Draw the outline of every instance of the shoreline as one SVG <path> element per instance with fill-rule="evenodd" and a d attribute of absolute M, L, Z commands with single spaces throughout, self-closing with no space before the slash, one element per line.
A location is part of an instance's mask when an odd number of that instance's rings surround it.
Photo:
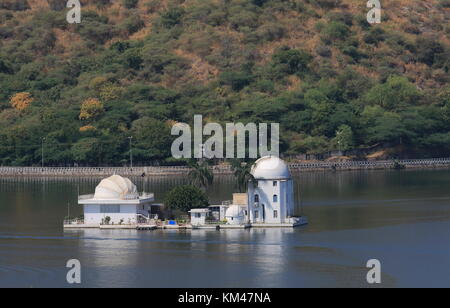
<path fill-rule="evenodd" d="M 66 177 L 107 176 L 113 174 L 119 174 L 125 176 L 139 176 L 143 177 L 158 176 L 187 175 L 190 169 L 185 166 L 163 166 L 159 167 L 135 167 L 131 168 L 127 167 L 43 167 L 0 167 L 0 176 L 10 176 L 14 177 L 21 176 L 34 176 L 41 177 L 45 176 Z M 374 161 L 321 162 L 312 162 L 292 163 L 288 164 L 289 168 L 292 173 L 303 172 L 347 171 L 360 170 L 387 170 L 394 169 L 398 170 L 411 169 L 443 169 L 450 168 L 450 158 L 437 158 L 434 159 L 396 160 Z M 234 173 L 229 165 L 212 166 L 213 173 L 216 175 L 230 175 Z"/>

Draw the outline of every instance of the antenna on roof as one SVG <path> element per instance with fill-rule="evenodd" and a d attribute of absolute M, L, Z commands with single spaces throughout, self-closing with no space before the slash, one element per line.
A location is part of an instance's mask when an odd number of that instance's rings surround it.
<path fill-rule="evenodd" d="M 299 198 L 300 198 L 300 214 L 302 218 L 304 213 L 303 210 L 303 200 L 301 194 Z"/>
<path fill-rule="evenodd" d="M 303 202 L 301 188 L 299 186 L 299 182 L 301 181 L 294 181 L 296 189 L 298 200 L 299 198 L 300 208 L 300 216 L 303 216 Z"/>

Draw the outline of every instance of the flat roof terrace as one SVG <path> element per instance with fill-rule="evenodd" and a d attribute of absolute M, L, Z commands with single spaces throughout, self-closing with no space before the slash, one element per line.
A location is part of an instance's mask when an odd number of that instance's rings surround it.
<path fill-rule="evenodd" d="M 128 204 L 135 205 L 146 204 L 150 203 L 154 201 L 154 193 L 148 193 L 144 192 L 138 195 L 134 194 L 133 195 L 125 196 L 121 199 L 98 199 L 94 198 L 94 194 L 84 195 L 80 195 L 78 198 L 78 204 L 82 205 L 97 204 Z"/>

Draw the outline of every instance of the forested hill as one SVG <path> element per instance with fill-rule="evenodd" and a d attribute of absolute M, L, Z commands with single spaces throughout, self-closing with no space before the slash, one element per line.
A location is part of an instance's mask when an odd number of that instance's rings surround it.
<path fill-rule="evenodd" d="M 281 122 L 283 154 L 319 153 L 338 149 L 338 140 L 342 150 L 366 148 L 376 146 L 386 148 L 391 155 L 428 156 L 450 156 L 449 32 L 450 0 L 406 0 L 382 1 L 383 17 L 380 25 L 369 25 L 365 0 L 82 0 L 82 24 L 67 24 L 65 0 L 0 0 L 0 165 L 38 165 L 41 159 L 41 146 L 44 145 L 46 164 L 120 165 L 128 160 L 129 136 L 133 136 L 134 161 L 144 163 L 170 158 L 170 125 L 176 122 L 192 122 L 194 114 L 203 114 L 205 121 L 224 122 Z"/>

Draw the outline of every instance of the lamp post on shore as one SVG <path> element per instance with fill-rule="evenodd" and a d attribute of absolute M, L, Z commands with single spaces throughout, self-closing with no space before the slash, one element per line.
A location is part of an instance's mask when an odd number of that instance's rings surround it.
<path fill-rule="evenodd" d="M 337 140 L 338 138 L 337 144 L 338 142 L 338 147 L 339 155 L 342 156 L 341 144 L 342 138 L 342 131 L 337 131 L 336 134 Z"/>
<path fill-rule="evenodd" d="M 41 139 L 41 164 L 42 170 L 43 172 L 44 164 L 44 142 L 46 139 L 47 138 L 43 137 Z"/>
<path fill-rule="evenodd" d="M 128 137 L 129 141 L 129 145 L 130 149 L 129 150 L 130 154 L 129 152 L 130 156 L 130 167 L 132 171 L 133 167 L 133 163 L 132 150 L 132 141 L 133 137 L 131 136 Z"/>

